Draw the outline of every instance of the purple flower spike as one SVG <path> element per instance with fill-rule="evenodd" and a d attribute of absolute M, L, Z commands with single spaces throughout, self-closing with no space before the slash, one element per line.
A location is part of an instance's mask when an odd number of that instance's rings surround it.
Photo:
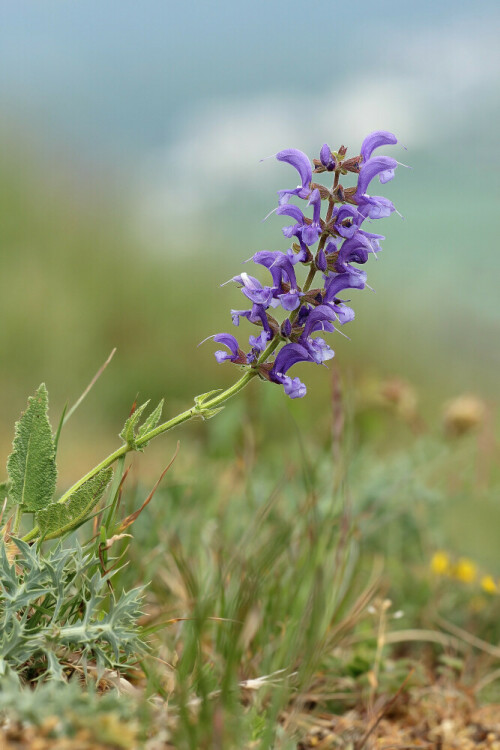
<path fill-rule="evenodd" d="M 359 174 L 357 189 L 355 196 L 358 199 L 367 192 L 367 187 L 373 178 L 381 173 L 387 174 L 394 171 L 397 166 L 397 161 L 389 157 L 379 156 L 370 159 L 362 165 Z"/>
<path fill-rule="evenodd" d="M 363 158 L 363 163 L 367 162 L 374 150 L 383 145 L 394 145 L 397 143 L 397 139 L 395 135 L 387 131 L 379 130 L 380 131 L 375 131 L 367 136 L 364 140 L 362 144 L 360 153 Z"/>
<path fill-rule="evenodd" d="M 230 353 L 221 350 L 215 351 L 215 357 L 218 363 L 221 363 L 228 360 L 240 364 L 246 364 L 247 360 L 245 355 L 239 348 L 239 344 L 235 337 L 230 334 L 222 333 L 214 336 L 213 338 L 216 343 L 221 343 L 229 349 Z"/>
<path fill-rule="evenodd" d="M 297 149 L 285 149 L 276 154 L 277 160 L 286 162 L 295 168 L 298 172 L 301 179 L 301 185 L 293 190 L 285 190 L 279 191 L 279 205 L 287 204 L 290 196 L 295 195 L 306 200 L 310 192 L 310 184 L 312 180 L 312 168 L 309 159 L 305 153 Z"/>
<path fill-rule="evenodd" d="M 328 171 L 332 171 L 335 169 L 336 165 L 335 159 L 333 158 L 330 147 L 326 144 L 324 144 L 321 149 L 320 154 L 320 160 L 322 164 L 326 169 Z"/>

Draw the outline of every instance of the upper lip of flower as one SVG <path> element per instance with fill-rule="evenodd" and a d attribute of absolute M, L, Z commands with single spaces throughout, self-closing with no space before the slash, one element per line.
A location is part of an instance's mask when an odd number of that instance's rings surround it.
<path fill-rule="evenodd" d="M 292 190 L 286 190 L 280 191 L 280 203 L 286 203 L 291 195 L 297 195 L 302 198 L 306 198 L 310 191 L 309 187 L 312 180 L 312 168 L 310 160 L 305 153 L 297 149 L 290 148 L 282 150 L 276 154 L 276 159 L 287 163 L 294 167 L 298 172 L 301 179 L 301 185 Z"/>
<path fill-rule="evenodd" d="M 394 170 L 397 166 L 397 161 L 391 157 L 377 156 L 369 159 L 362 165 L 359 174 L 358 183 L 355 197 L 358 198 L 366 193 L 366 189 L 373 178 L 379 173 Z"/>
<path fill-rule="evenodd" d="M 397 143 L 397 139 L 395 135 L 388 131 L 379 130 L 371 133 L 365 138 L 362 144 L 360 152 L 364 163 L 366 163 L 375 149 L 383 145 L 394 145 Z"/>

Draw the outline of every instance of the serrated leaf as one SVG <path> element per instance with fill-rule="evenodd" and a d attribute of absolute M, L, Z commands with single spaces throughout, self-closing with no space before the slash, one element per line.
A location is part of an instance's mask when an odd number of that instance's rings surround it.
<path fill-rule="evenodd" d="M 36 513 L 36 522 L 40 529 L 41 535 L 45 540 L 56 538 L 77 528 L 86 520 L 103 495 L 111 479 L 113 473 L 111 467 L 101 471 L 78 488 L 66 503 L 53 503 Z"/>
<path fill-rule="evenodd" d="M 144 437 L 147 433 L 155 428 L 160 420 L 162 413 L 164 402 L 162 398 L 157 407 L 151 413 L 140 427 L 137 432 L 136 439 L 140 439 Z M 149 440 L 148 442 L 144 442 L 141 446 L 141 450 L 148 445 Z"/>
<path fill-rule="evenodd" d="M 119 435 L 125 443 L 130 446 L 135 446 L 135 430 L 140 420 L 141 415 L 149 404 L 149 400 L 134 411 L 127 419 L 123 428 Z"/>
<path fill-rule="evenodd" d="M 12 504 L 22 506 L 24 511 L 35 512 L 47 506 L 51 501 L 55 490 L 57 475 L 54 442 L 48 416 L 48 395 L 46 387 L 42 383 L 33 397 L 28 398 L 28 407 L 16 424 L 13 445 L 13 451 L 9 457 L 7 467 L 10 484 L 9 496 Z"/>

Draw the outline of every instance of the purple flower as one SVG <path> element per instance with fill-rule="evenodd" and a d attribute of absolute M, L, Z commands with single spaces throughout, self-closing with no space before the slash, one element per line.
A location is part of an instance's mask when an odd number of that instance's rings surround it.
<path fill-rule="evenodd" d="M 216 343 L 221 343 L 229 349 L 230 353 L 228 353 L 223 350 L 219 350 L 215 352 L 215 357 L 218 363 L 221 363 L 227 360 L 239 364 L 247 364 L 247 359 L 245 355 L 239 348 L 239 344 L 235 337 L 230 334 L 224 333 L 223 333 L 212 336 Z"/>
<path fill-rule="evenodd" d="M 292 379 L 285 374 L 291 367 L 299 362 L 311 361 L 311 357 L 309 351 L 299 344 L 294 343 L 284 345 L 277 355 L 269 376 L 272 381 L 284 385 L 285 393 L 291 398 L 302 398 L 306 393 L 306 386 L 297 378 Z"/>
<path fill-rule="evenodd" d="M 304 383 L 302 383 L 298 377 L 293 378 L 285 377 L 282 384 L 283 384 L 285 393 L 287 395 L 292 399 L 304 397 L 307 393 L 307 389 Z"/>
<path fill-rule="evenodd" d="M 320 151 L 320 161 L 327 171 L 333 171 L 336 166 L 335 158 L 334 160 L 330 147 L 325 143 L 322 147 Z"/>
<path fill-rule="evenodd" d="M 354 236 L 349 239 L 345 240 L 341 247 L 335 264 L 336 268 L 339 272 L 348 272 L 353 270 L 348 264 L 353 262 L 363 264 L 367 262 L 369 252 L 372 252 L 372 246 L 369 240 L 358 231 Z"/>
<path fill-rule="evenodd" d="M 271 340 L 273 335 L 266 315 L 265 308 L 261 305 L 254 303 L 252 306 L 251 310 L 231 310 L 231 314 L 233 325 L 239 326 L 239 320 L 242 316 L 254 324 L 261 324 Z"/>
<path fill-rule="evenodd" d="M 258 336 L 249 335 L 249 343 L 252 348 L 257 350 L 262 353 L 266 348 L 268 341 L 268 335 L 266 331 L 264 331 Z"/>
<path fill-rule="evenodd" d="M 373 178 L 377 175 L 382 175 L 384 179 L 380 179 L 381 182 L 386 182 L 394 176 L 394 171 L 397 166 L 397 161 L 389 157 L 382 156 L 378 156 L 369 159 L 362 165 L 359 174 L 358 183 L 355 198 L 359 199 L 366 194 L 367 187 Z"/>
<path fill-rule="evenodd" d="M 261 283 L 255 278 L 243 272 L 242 274 L 233 278 L 233 281 L 242 284 L 242 291 L 244 295 L 254 303 L 268 307 L 271 303 L 273 296 L 272 289 L 268 287 L 263 287 Z"/>
<path fill-rule="evenodd" d="M 317 331 L 322 331 L 333 332 L 335 329 L 333 323 L 336 317 L 334 312 L 329 305 L 322 304 L 310 311 L 305 322 L 305 326 L 300 338 L 300 342 L 305 346 L 308 338 L 311 334 Z"/>
<path fill-rule="evenodd" d="M 290 204 L 280 205 L 276 211 L 277 215 L 284 215 L 289 216 L 297 222 L 295 225 L 289 226 L 283 228 L 283 234 L 287 237 L 297 236 L 302 240 L 305 245 L 312 245 L 317 241 L 321 232 L 320 218 L 321 208 L 321 199 L 319 191 L 316 188 L 311 194 L 308 205 L 313 205 L 313 219 L 312 223 L 308 223 L 303 213 L 297 206 Z"/>
<path fill-rule="evenodd" d="M 286 280 L 293 289 L 297 288 L 297 282 L 294 268 L 289 256 L 279 251 L 258 251 L 251 259 L 256 263 L 262 265 L 270 271 L 273 279 L 273 284 L 276 289 L 280 289 L 282 283 Z"/>
<path fill-rule="evenodd" d="M 332 275 L 326 281 L 325 288 L 324 303 L 328 303 L 335 302 L 338 293 L 346 289 L 363 289 L 366 285 L 366 273 L 360 270 L 351 268 L 348 272 Z"/>
<path fill-rule="evenodd" d="M 310 184 L 312 180 L 312 168 L 309 159 L 305 153 L 297 149 L 285 149 L 276 154 L 277 160 L 286 162 L 295 168 L 298 172 L 301 179 L 301 185 L 292 190 L 283 190 L 279 191 L 279 204 L 282 205 L 288 203 L 290 196 L 295 195 L 303 199 L 307 198 L 310 192 Z"/>
<path fill-rule="evenodd" d="M 358 206 L 360 213 L 366 217 L 373 219 L 385 218 L 395 211 L 395 207 L 391 201 L 383 196 L 374 196 L 362 195 L 358 201 Z"/>
<path fill-rule="evenodd" d="M 299 306 L 302 293 L 298 291 L 296 277 L 294 268 L 289 256 L 277 251 L 261 251 L 254 254 L 253 258 L 254 262 L 263 265 L 270 271 L 273 278 L 273 290 L 285 310 L 290 311 L 295 309 Z M 282 283 L 288 283 L 290 287 L 289 291 L 283 292 Z"/>
<path fill-rule="evenodd" d="M 380 130 L 378 131 L 374 131 L 365 138 L 362 144 L 360 153 L 363 158 L 363 163 L 366 163 L 370 158 L 374 150 L 383 145 L 393 145 L 397 143 L 397 139 L 395 135 L 387 131 Z"/>
<path fill-rule="evenodd" d="M 353 236 L 358 229 L 356 222 L 359 212 L 356 207 L 347 205 L 342 205 L 335 209 L 333 215 L 335 229 L 339 235 L 345 238 L 349 238 Z M 345 221 L 349 223 L 344 224 Z"/>
<path fill-rule="evenodd" d="M 309 338 L 307 341 L 307 346 L 312 358 L 317 364 L 321 364 L 326 361 L 334 357 L 334 352 L 324 340 L 318 336 L 317 338 Z"/>

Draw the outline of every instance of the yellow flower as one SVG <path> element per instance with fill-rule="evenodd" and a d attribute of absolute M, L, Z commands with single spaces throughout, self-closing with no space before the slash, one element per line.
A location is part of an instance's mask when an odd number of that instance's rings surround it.
<path fill-rule="evenodd" d="M 448 556 L 445 552 L 441 551 L 437 551 L 432 557 L 430 565 L 432 573 L 436 575 L 445 575 L 449 574 L 450 570 L 450 560 Z"/>
<path fill-rule="evenodd" d="M 485 592 L 490 594 L 494 594 L 498 592 L 498 587 L 491 575 L 487 575 L 482 577 L 481 582 L 481 587 Z"/>
<path fill-rule="evenodd" d="M 477 577 L 477 566 L 473 561 L 467 558 L 460 558 L 454 568 L 453 573 L 455 578 L 465 583 L 471 583 L 475 581 Z"/>

